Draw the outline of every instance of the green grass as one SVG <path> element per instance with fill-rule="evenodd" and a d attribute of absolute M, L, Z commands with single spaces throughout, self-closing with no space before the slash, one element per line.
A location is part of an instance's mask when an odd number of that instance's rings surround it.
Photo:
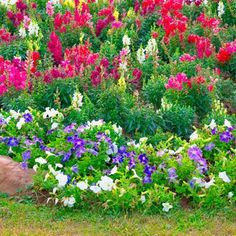
<path fill-rule="evenodd" d="M 236 211 L 232 208 L 224 208 L 219 211 L 213 210 L 209 212 L 201 210 L 180 210 L 172 211 L 167 214 L 151 215 L 143 215 L 140 213 L 124 213 L 117 215 L 99 212 L 99 210 L 95 211 L 74 210 L 57 207 L 39 206 L 29 202 L 19 202 L 5 198 L 0 198 L 0 236 L 14 236 L 35 235 L 40 236 L 57 235 L 61 236 L 66 235 L 116 235 L 164 235 L 205 235 L 217 235 L 222 236 L 227 235 L 236 235 Z"/>

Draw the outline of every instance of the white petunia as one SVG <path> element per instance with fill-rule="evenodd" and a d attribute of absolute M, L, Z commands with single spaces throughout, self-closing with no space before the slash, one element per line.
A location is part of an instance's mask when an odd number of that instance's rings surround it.
<path fill-rule="evenodd" d="M 58 128 L 59 124 L 55 122 L 51 125 L 51 129 L 53 130 L 57 128 Z"/>
<path fill-rule="evenodd" d="M 106 176 L 102 176 L 100 181 L 98 181 L 98 185 L 100 186 L 102 190 L 106 191 L 110 191 L 114 188 L 114 184 L 113 179 L 109 178 L 111 177 Z"/>
<path fill-rule="evenodd" d="M 194 131 L 190 136 L 190 140 L 193 141 L 193 140 L 197 140 L 199 136 L 198 135 L 197 131 Z"/>
<path fill-rule="evenodd" d="M 230 178 L 228 177 L 225 171 L 224 172 L 220 172 L 219 174 L 219 178 L 221 178 L 224 182 L 229 183 L 231 182 Z"/>
<path fill-rule="evenodd" d="M 63 168 L 63 165 L 59 163 L 56 163 L 55 167 L 58 168 Z"/>
<path fill-rule="evenodd" d="M 110 172 L 110 175 L 114 175 L 113 174 L 117 173 L 117 168 L 118 170 L 117 166 L 114 166 Z"/>
<path fill-rule="evenodd" d="M 60 188 L 64 187 L 67 183 L 68 179 L 68 176 L 63 174 L 64 173 L 57 173 L 55 177 L 58 181 L 58 187 Z"/>
<path fill-rule="evenodd" d="M 21 119 L 17 122 L 16 127 L 20 130 L 25 123 L 25 119 L 22 117 L 23 118 L 19 118 Z"/>
<path fill-rule="evenodd" d="M 142 195 L 140 199 L 143 205 L 144 202 L 145 204 L 146 199 L 145 195 Z"/>
<path fill-rule="evenodd" d="M 210 129 L 214 130 L 212 129 L 216 128 L 217 124 L 216 126 L 216 123 L 214 119 L 212 119 L 210 124 L 209 125 Z"/>
<path fill-rule="evenodd" d="M 231 122 L 226 119 L 224 121 L 224 126 L 228 128 L 232 128 L 232 126 Z"/>
<path fill-rule="evenodd" d="M 20 113 L 13 110 L 10 110 L 10 114 L 12 118 L 17 119 L 22 115 Z"/>
<path fill-rule="evenodd" d="M 72 196 L 70 197 L 63 197 L 62 201 L 64 206 L 66 207 L 66 206 L 71 208 L 72 207 L 73 207 L 76 201 L 74 197 Z"/>
<path fill-rule="evenodd" d="M 232 198 L 234 196 L 233 192 L 229 192 L 228 194 L 228 198 Z"/>
<path fill-rule="evenodd" d="M 87 190 L 89 186 L 88 185 L 87 181 L 82 181 L 78 182 L 76 186 L 81 190 Z"/>
<path fill-rule="evenodd" d="M 163 209 L 161 209 L 165 212 L 169 212 L 169 210 L 173 208 L 173 206 L 167 202 L 166 203 L 162 203 Z"/>
<path fill-rule="evenodd" d="M 208 189 L 209 188 L 213 185 L 214 185 L 215 180 L 214 177 L 208 182 L 205 182 L 204 185 L 204 187 Z"/>
<path fill-rule="evenodd" d="M 53 108 L 51 109 L 48 107 L 47 107 L 45 112 L 43 114 L 43 118 L 45 119 L 49 118 L 53 118 L 58 115 L 59 115 L 59 112 Z"/>
<path fill-rule="evenodd" d="M 101 192 L 101 188 L 99 186 L 93 185 L 91 187 L 90 185 L 90 190 L 95 193 L 96 193 L 96 194 Z"/>
<path fill-rule="evenodd" d="M 33 169 L 36 173 L 37 172 L 38 166 L 36 163 L 33 167 Z"/>
<path fill-rule="evenodd" d="M 37 158 L 36 157 L 35 162 L 36 162 L 42 165 L 47 163 L 47 160 L 41 157 Z"/>

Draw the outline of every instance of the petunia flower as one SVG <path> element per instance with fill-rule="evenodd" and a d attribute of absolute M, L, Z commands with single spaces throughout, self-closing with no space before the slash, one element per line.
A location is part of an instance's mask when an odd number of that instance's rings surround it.
<path fill-rule="evenodd" d="M 231 182 L 230 178 L 228 177 L 225 171 L 224 172 L 220 172 L 219 174 L 219 178 L 221 178 L 224 182 L 229 183 Z"/>
<path fill-rule="evenodd" d="M 165 212 L 169 212 L 169 210 L 173 208 L 173 206 L 167 202 L 166 203 L 162 203 L 163 208 L 161 209 Z"/>

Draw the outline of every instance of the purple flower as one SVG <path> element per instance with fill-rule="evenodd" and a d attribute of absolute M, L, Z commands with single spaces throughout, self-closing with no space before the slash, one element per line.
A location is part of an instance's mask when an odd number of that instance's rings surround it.
<path fill-rule="evenodd" d="M 65 163 L 63 162 L 67 162 L 70 158 L 72 154 L 70 150 L 69 152 L 65 153 L 61 161 L 61 162 Z"/>
<path fill-rule="evenodd" d="M 33 118 L 31 114 L 29 113 L 25 113 L 23 116 L 25 120 L 26 123 L 28 123 L 32 122 Z"/>
<path fill-rule="evenodd" d="M 153 183 L 152 182 L 152 180 L 150 176 L 144 176 L 143 180 L 143 184 Z"/>
<path fill-rule="evenodd" d="M 115 156 L 114 156 L 112 160 L 113 164 L 118 164 L 123 163 L 124 159 L 124 157 L 120 154 L 119 153 Z"/>
<path fill-rule="evenodd" d="M 168 177 L 170 182 L 174 182 L 178 176 L 176 172 L 176 169 L 174 168 L 169 168 L 168 171 Z"/>
<path fill-rule="evenodd" d="M 13 137 L 9 137 L 7 140 L 7 145 L 10 147 L 15 147 L 19 145 L 19 140 L 18 142 L 17 138 Z"/>
<path fill-rule="evenodd" d="M 215 148 L 215 144 L 214 143 L 210 143 L 206 145 L 204 149 L 207 151 L 211 151 Z"/>
<path fill-rule="evenodd" d="M 188 149 L 188 154 L 191 160 L 193 160 L 197 162 L 201 157 L 202 159 L 202 150 L 196 146 L 193 146 Z"/>
<path fill-rule="evenodd" d="M 89 149 L 88 152 L 89 152 L 95 156 L 98 156 L 99 153 L 94 149 Z"/>
<path fill-rule="evenodd" d="M 136 164 L 136 162 L 134 156 L 133 155 L 131 156 L 130 157 L 129 161 L 128 166 L 130 170 L 134 168 L 135 168 Z"/>
<path fill-rule="evenodd" d="M 0 124 L 1 126 L 6 124 L 6 121 L 2 118 L 0 118 Z"/>
<path fill-rule="evenodd" d="M 144 173 L 148 176 L 150 176 L 156 171 L 156 167 L 154 166 L 146 165 L 144 169 Z"/>
<path fill-rule="evenodd" d="M 64 128 L 64 132 L 66 133 L 70 133 L 75 129 L 75 125 L 77 124 L 73 123 L 69 125 Z"/>
<path fill-rule="evenodd" d="M 71 168 L 74 173 L 78 173 L 79 169 L 78 171 L 78 166 L 77 165 L 73 165 Z"/>
<path fill-rule="evenodd" d="M 101 142 L 104 141 L 104 142 L 109 143 L 110 143 L 111 145 L 112 141 L 106 134 L 99 132 L 96 136 L 96 137 L 100 143 Z"/>
<path fill-rule="evenodd" d="M 218 134 L 217 133 L 217 128 L 215 128 L 211 130 L 212 135 Z"/>
<path fill-rule="evenodd" d="M 189 181 L 189 184 L 191 188 L 194 188 L 195 184 L 196 181 L 193 179 Z"/>
<path fill-rule="evenodd" d="M 233 135 L 228 131 L 226 131 L 220 134 L 220 141 L 223 142 L 227 143 L 231 141 L 233 139 Z"/>
<path fill-rule="evenodd" d="M 72 178 L 71 177 L 70 175 L 67 175 L 67 183 L 65 184 L 69 184 L 70 183 Z"/>
<path fill-rule="evenodd" d="M 20 166 L 22 167 L 20 168 L 27 169 L 28 167 L 28 163 L 26 162 L 21 162 Z"/>
<path fill-rule="evenodd" d="M 141 164 L 146 165 L 148 163 L 148 159 L 146 155 L 147 154 L 140 154 L 138 158 Z"/>
<path fill-rule="evenodd" d="M 29 150 L 26 151 L 22 153 L 22 158 L 24 162 L 30 159 L 31 157 L 31 151 Z"/>
<path fill-rule="evenodd" d="M 81 158 L 81 157 L 86 151 L 87 150 L 83 147 L 78 148 L 75 152 L 75 153 L 77 157 L 77 158 Z"/>
<path fill-rule="evenodd" d="M 166 168 L 166 164 L 164 162 L 162 163 L 158 166 L 158 169 L 163 170 Z"/>

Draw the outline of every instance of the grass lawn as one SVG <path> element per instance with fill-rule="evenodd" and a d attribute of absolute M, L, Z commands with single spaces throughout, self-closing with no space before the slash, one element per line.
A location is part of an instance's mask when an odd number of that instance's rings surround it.
<path fill-rule="evenodd" d="M 0 236 L 11 236 L 15 235 L 19 236 L 30 235 L 44 236 L 49 235 L 56 235 L 60 236 L 65 235 L 139 235 L 203 235 L 217 235 L 221 236 L 226 235 L 236 235 L 236 212 L 234 208 L 221 209 L 220 212 L 213 209 L 210 213 L 202 210 L 190 210 L 186 211 L 182 210 L 173 210 L 167 214 L 151 215 L 143 215 L 139 213 L 125 214 L 116 215 L 94 211 L 75 210 L 56 207 L 52 207 L 38 206 L 29 202 L 19 202 L 5 198 L 0 198 Z"/>

